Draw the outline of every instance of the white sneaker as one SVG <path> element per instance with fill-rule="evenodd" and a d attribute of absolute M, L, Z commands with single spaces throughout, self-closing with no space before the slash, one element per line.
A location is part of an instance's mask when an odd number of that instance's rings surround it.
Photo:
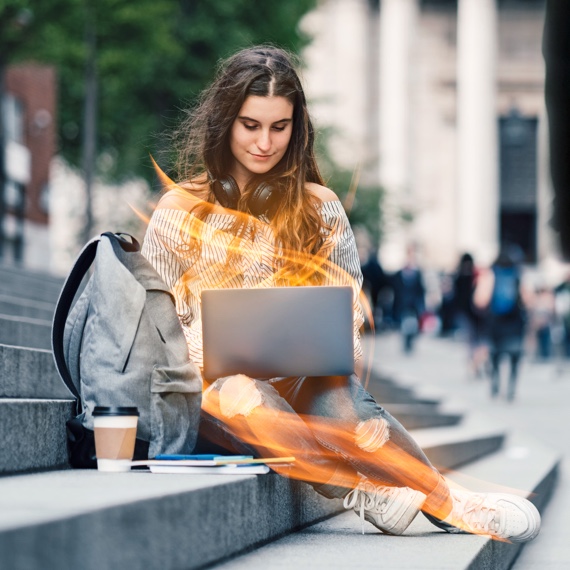
<path fill-rule="evenodd" d="M 528 542 L 537 536 L 540 530 L 541 518 L 537 508 L 529 501 L 516 495 L 497 493 L 476 493 L 451 489 L 451 494 L 453 501 L 453 511 L 444 521 L 452 524 L 455 528 L 446 528 L 447 532 L 454 533 L 464 531 L 474 534 L 487 535 L 496 538 L 508 540 L 512 542 Z"/>
<path fill-rule="evenodd" d="M 364 520 L 370 522 L 384 533 L 395 535 L 401 535 L 411 523 L 418 513 L 426 498 L 425 494 L 406 487 L 377 486 L 366 480 L 362 480 L 357 487 L 346 496 L 343 504 L 346 509 L 353 509 L 360 517 L 362 525 L 362 531 L 364 535 Z"/>

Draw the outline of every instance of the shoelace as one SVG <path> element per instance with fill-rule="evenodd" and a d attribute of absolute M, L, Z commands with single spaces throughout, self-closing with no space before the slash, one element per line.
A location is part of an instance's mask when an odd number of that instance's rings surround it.
<path fill-rule="evenodd" d="M 348 493 L 343 502 L 344 509 L 359 509 L 359 515 L 361 522 L 361 526 L 362 534 L 364 534 L 364 524 L 365 520 L 364 515 L 364 510 L 373 510 L 383 515 L 387 510 L 390 499 L 398 489 L 394 487 L 385 487 L 377 486 L 365 481 Z"/>
<path fill-rule="evenodd" d="M 462 497 L 454 496 L 454 510 L 453 515 L 456 520 L 460 521 L 466 526 L 468 531 L 477 534 L 489 534 L 495 536 L 500 536 L 501 528 L 501 522 L 500 511 L 497 506 L 488 501 L 484 495 L 473 494 L 471 497 Z"/>

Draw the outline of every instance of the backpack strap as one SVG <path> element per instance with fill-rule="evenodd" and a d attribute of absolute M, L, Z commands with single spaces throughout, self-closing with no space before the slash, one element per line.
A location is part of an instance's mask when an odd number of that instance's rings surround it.
<path fill-rule="evenodd" d="M 52 347 L 55 363 L 61 378 L 76 400 L 77 414 L 81 413 L 81 396 L 69 370 L 64 354 L 64 334 L 66 322 L 74 299 L 84 278 L 92 264 L 95 258 L 98 245 L 103 235 L 113 242 L 117 242 L 126 251 L 140 251 L 140 246 L 137 240 L 128 234 L 106 232 L 90 240 L 84 247 L 78 256 L 64 284 L 56 305 L 52 327 Z M 130 238 L 131 243 L 123 238 L 123 236 Z"/>

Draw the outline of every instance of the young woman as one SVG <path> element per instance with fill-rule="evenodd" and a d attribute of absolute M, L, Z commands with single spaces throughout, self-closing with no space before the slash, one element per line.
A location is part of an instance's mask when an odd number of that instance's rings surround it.
<path fill-rule="evenodd" d="M 363 320 L 358 294 L 362 280 L 354 237 L 338 197 L 324 185 L 313 152 L 314 133 L 301 84 L 290 55 L 278 48 L 263 46 L 242 50 L 221 65 L 216 79 L 176 133 L 179 186 L 171 185 L 151 218 L 142 251 L 173 291 L 192 359 L 202 366 L 200 293 L 202 289 L 337 284 L 350 284 L 354 289 L 355 358 L 362 356 L 358 332 Z M 290 466 L 274 467 L 281 475 L 303 479 L 328 498 L 344 498 L 345 508 L 351 508 L 385 533 L 402 534 L 420 510 L 436 525 L 449 532 L 469 531 L 515 541 L 528 541 L 539 533 L 540 517 L 534 505 L 517 496 L 502 494 L 477 494 L 450 488 L 404 428 L 367 393 L 355 375 L 344 377 L 300 377 L 263 380 L 237 375 L 216 380 L 204 389 L 201 436 L 211 444 L 236 452 L 270 456 L 293 455 L 297 460 Z"/>

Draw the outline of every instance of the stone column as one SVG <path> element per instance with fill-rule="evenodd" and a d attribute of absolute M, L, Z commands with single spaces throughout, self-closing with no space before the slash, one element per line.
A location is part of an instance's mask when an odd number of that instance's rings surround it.
<path fill-rule="evenodd" d="M 368 147 L 367 140 L 368 125 L 367 118 L 368 87 L 367 60 L 370 50 L 368 28 L 369 8 L 367 0 L 327 0 L 305 18 L 302 24 L 303 30 L 315 39 L 304 51 L 304 58 L 308 66 L 305 76 L 307 91 L 312 111 L 318 127 L 331 127 L 332 131 L 328 141 L 332 156 L 336 163 L 351 170 L 358 163 L 368 160 L 367 151 Z"/>
<path fill-rule="evenodd" d="M 545 106 L 543 105 L 540 110 L 538 117 L 537 142 L 537 160 L 538 164 L 537 175 L 537 255 L 538 263 L 549 262 L 551 258 L 560 254 L 557 237 L 550 225 L 552 215 L 554 195 L 550 173 L 550 155 L 548 131 L 548 120 Z"/>
<path fill-rule="evenodd" d="M 352 168 L 368 160 L 367 150 L 367 106 L 368 90 L 367 63 L 369 55 L 369 43 L 367 22 L 369 15 L 368 0 L 331 0 L 334 7 L 331 20 L 331 34 L 334 39 L 334 55 L 329 52 L 329 57 L 333 57 L 336 70 L 335 109 L 336 113 L 335 126 L 339 131 L 333 142 L 333 153 L 338 163 L 343 167 Z"/>
<path fill-rule="evenodd" d="M 382 259 L 388 267 L 399 264 L 403 255 L 406 237 L 402 232 L 398 220 L 400 209 L 409 201 L 412 184 L 411 135 L 411 74 L 412 54 L 418 10 L 418 0 L 380 0 L 379 66 L 379 178 L 387 193 L 385 202 L 386 218 L 387 223 L 385 241 L 382 247 Z"/>
<path fill-rule="evenodd" d="M 495 0 L 458 0 L 457 53 L 457 135 L 458 153 L 457 176 L 457 245 L 460 251 L 469 251 L 477 256 L 477 261 L 484 263 L 491 261 L 497 251 L 499 210 L 498 143 L 496 107 L 497 10 Z"/>

